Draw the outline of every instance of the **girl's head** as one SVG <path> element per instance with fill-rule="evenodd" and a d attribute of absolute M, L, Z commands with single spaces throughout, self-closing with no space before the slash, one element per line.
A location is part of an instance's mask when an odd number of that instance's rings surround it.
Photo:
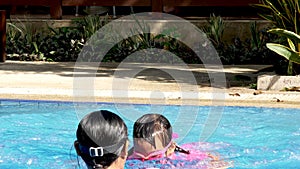
<path fill-rule="evenodd" d="M 106 168 L 112 165 L 116 165 L 115 168 L 124 168 L 125 159 L 127 158 L 127 154 L 128 138 L 127 128 L 123 120 L 117 115 L 109 111 L 103 110 L 99 111 L 93 112 L 87 115 L 80 121 L 76 134 L 77 139 L 74 144 L 77 152 L 82 158 L 85 162 L 89 168 Z"/>
<path fill-rule="evenodd" d="M 154 156 L 161 155 L 167 153 L 168 150 L 173 147 L 172 136 L 172 128 L 170 123 L 167 118 L 162 115 L 158 114 L 145 114 L 137 120 L 134 124 L 133 132 L 134 144 L 134 155 L 133 153 L 134 158 L 148 159 Z"/>

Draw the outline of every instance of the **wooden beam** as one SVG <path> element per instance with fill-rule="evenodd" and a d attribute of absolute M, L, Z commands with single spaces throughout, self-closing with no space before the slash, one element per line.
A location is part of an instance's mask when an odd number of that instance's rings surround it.
<path fill-rule="evenodd" d="M 114 6 L 115 4 L 114 0 L 108 0 L 110 1 L 104 0 L 106 1 L 92 0 L 62 0 L 62 6 Z"/>
<path fill-rule="evenodd" d="M 176 6 L 180 6 L 184 7 L 189 6 L 212 6 L 218 7 L 216 6 L 233 7 L 242 7 L 249 6 L 249 4 L 256 4 L 260 2 L 260 0 L 222 0 L 163 0 L 165 5 Z"/>
<path fill-rule="evenodd" d="M 163 0 L 152 0 L 152 12 L 163 12 Z"/>
<path fill-rule="evenodd" d="M 50 3 L 50 14 L 52 19 L 61 19 L 62 17 L 62 0 L 52 0 Z"/>
<path fill-rule="evenodd" d="M 0 39 L 1 37 L 0 42 L 0 62 L 5 62 L 6 58 L 6 51 L 5 53 L 6 45 L 6 11 L 4 10 L 0 10 Z"/>
<path fill-rule="evenodd" d="M 122 0 L 115 0 L 115 6 L 119 5 L 122 6 L 151 6 L 151 0 L 124 0 L 126 1 Z"/>
<path fill-rule="evenodd" d="M 62 6 L 151 6 L 151 0 L 112 0 L 108 1 L 90 0 L 62 0 Z"/>

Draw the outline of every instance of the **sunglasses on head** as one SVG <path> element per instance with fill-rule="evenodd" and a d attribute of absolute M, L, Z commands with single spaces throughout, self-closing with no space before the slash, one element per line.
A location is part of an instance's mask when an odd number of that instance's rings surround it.
<path fill-rule="evenodd" d="M 165 154 L 168 149 L 172 143 L 172 141 L 170 141 L 170 143 L 165 147 L 163 149 L 154 151 L 146 155 L 145 155 L 142 153 L 140 153 L 136 151 L 134 151 L 132 156 L 135 158 L 144 159 L 142 160 L 147 160 L 155 158 L 160 158 L 165 157 Z"/>

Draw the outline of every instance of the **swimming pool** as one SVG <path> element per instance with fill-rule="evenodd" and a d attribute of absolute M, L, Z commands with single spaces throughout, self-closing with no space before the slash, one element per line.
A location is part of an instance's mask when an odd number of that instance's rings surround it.
<path fill-rule="evenodd" d="M 70 102 L 36 101 L 12 100 L 0 100 L 0 168 L 72 168 L 77 167 L 77 161 L 74 149 L 72 147 L 75 137 L 75 133 L 79 120 L 77 119 L 78 111 L 82 110 L 86 113 L 100 109 L 108 109 L 118 113 L 125 120 L 131 134 L 134 117 L 126 118 L 124 113 L 120 112 L 120 108 L 136 115 L 136 118 L 140 116 L 137 112 L 147 113 L 161 111 L 172 123 L 184 128 L 188 121 L 193 121 L 193 126 L 184 138 L 180 140 L 180 143 L 195 142 L 199 140 L 199 133 L 204 126 L 204 122 L 211 108 L 206 106 L 198 107 L 196 119 L 189 119 L 188 112 L 186 112 L 185 118 L 178 119 L 178 110 L 183 106 L 145 105 L 132 105 L 122 104 L 118 105 L 106 103 L 90 104 L 74 104 Z M 225 107 L 219 124 L 217 129 L 207 141 L 211 143 L 209 149 L 219 153 L 226 159 L 234 161 L 235 168 L 298 168 L 300 164 L 300 109 L 294 109 L 265 108 L 247 107 Z"/>

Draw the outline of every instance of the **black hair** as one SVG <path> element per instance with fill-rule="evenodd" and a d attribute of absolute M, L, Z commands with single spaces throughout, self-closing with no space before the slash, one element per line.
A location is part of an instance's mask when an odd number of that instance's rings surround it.
<path fill-rule="evenodd" d="M 123 120 L 117 115 L 109 111 L 105 110 L 93 112 L 85 116 L 80 122 L 76 134 L 78 144 L 79 142 L 80 151 L 80 155 L 85 162 L 88 167 L 97 168 L 102 168 L 110 166 L 121 154 L 122 151 L 128 138 L 127 127 Z M 103 154 L 100 156 L 91 156 L 88 150 L 92 147 L 103 147 Z"/>
<path fill-rule="evenodd" d="M 156 148 L 155 137 L 153 137 L 153 134 L 157 132 L 161 131 L 161 133 L 158 133 L 161 138 L 161 139 L 163 146 L 167 146 L 170 142 L 172 139 L 172 128 L 170 123 L 167 118 L 160 114 L 146 114 L 137 119 L 134 124 L 133 133 L 133 137 L 136 138 L 142 138 L 146 140 L 149 143 Z"/>

